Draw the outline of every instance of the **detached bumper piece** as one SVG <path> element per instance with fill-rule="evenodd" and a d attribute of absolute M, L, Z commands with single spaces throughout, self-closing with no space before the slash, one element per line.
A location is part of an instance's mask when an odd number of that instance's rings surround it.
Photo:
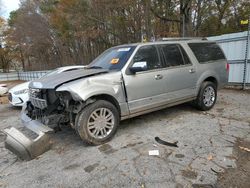
<path fill-rule="evenodd" d="M 26 136 L 25 134 L 13 127 L 4 130 L 4 132 L 7 136 L 5 142 L 5 147 L 22 159 L 25 160 L 30 160 L 35 158 L 50 149 L 51 144 L 50 141 L 50 137 L 51 133 L 54 133 L 54 130 L 50 128 L 35 120 L 30 119 L 24 112 L 22 112 L 21 117 L 23 123 L 25 127 L 34 133 L 32 134 L 37 136 L 34 139 L 30 136 Z"/>

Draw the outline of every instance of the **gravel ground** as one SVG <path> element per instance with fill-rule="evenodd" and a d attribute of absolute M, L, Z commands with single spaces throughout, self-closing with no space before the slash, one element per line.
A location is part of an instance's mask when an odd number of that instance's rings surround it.
<path fill-rule="evenodd" d="M 245 91 L 224 89 L 220 91 L 217 103 L 212 110 L 205 112 L 198 111 L 186 104 L 170 108 L 145 115 L 121 122 L 115 138 L 108 143 L 101 146 L 93 147 L 84 145 L 80 139 L 72 129 L 65 127 L 52 138 L 53 145 L 52 149 L 32 161 L 22 161 L 4 148 L 4 135 L 0 132 L 0 187 L 71 187 L 136 187 L 140 188 L 159 187 L 167 188 L 198 187 L 250 187 L 249 177 L 250 169 L 250 152 L 240 149 L 239 146 L 250 149 L 250 93 Z M 19 117 L 20 109 L 13 108 L 8 105 L 0 105 L 0 130 L 12 126 L 17 127 L 21 126 Z M 178 141 L 178 147 L 171 147 L 159 144 L 153 139 L 157 136 L 169 142 Z M 159 156 L 148 156 L 148 150 L 159 150 Z"/>

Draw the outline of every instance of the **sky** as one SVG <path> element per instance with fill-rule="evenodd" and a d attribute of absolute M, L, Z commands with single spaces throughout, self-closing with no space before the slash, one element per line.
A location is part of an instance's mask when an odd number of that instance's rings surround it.
<path fill-rule="evenodd" d="M 5 18 L 6 20 L 9 16 L 9 13 L 14 10 L 18 9 L 19 5 L 19 0 L 0 0 L 2 2 L 1 7 L 0 16 Z"/>

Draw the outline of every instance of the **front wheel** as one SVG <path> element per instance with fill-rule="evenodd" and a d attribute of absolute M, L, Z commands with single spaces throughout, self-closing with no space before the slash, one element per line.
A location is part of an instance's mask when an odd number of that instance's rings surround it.
<path fill-rule="evenodd" d="M 116 131 L 119 124 L 120 119 L 119 117 L 119 113 L 116 107 L 111 103 L 107 101 L 101 100 L 99 100 L 85 107 L 80 113 L 77 119 L 76 124 L 76 129 L 82 140 L 92 145 L 99 145 L 105 143 L 111 139 L 114 135 Z"/>
<path fill-rule="evenodd" d="M 195 104 L 197 108 L 204 111 L 209 110 L 213 107 L 216 102 L 217 98 L 217 89 L 216 85 L 212 82 L 207 81 L 202 83 L 199 93 L 196 100 L 195 99 Z"/>

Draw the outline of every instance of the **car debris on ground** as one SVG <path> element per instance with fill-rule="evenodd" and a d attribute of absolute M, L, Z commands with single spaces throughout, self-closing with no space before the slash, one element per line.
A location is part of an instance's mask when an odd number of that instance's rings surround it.
<path fill-rule="evenodd" d="M 239 148 L 245 151 L 250 152 L 250 149 L 245 147 L 239 146 Z"/>
<path fill-rule="evenodd" d="M 149 152 L 148 152 L 150 156 L 158 156 L 159 154 L 159 150 L 149 150 Z"/>
<path fill-rule="evenodd" d="M 168 146 L 174 147 L 178 147 L 177 142 L 178 144 L 178 141 L 172 142 L 174 143 L 168 142 L 163 140 L 158 137 L 155 137 L 155 139 L 158 143 Z"/>

